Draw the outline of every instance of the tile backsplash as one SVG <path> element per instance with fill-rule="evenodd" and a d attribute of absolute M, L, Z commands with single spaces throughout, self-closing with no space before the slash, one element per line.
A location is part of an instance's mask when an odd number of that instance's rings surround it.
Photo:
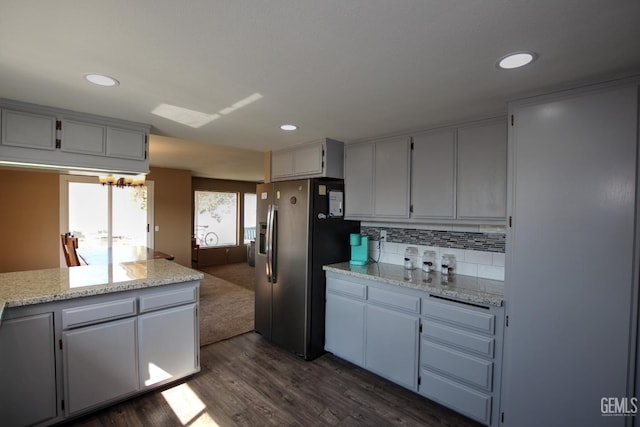
<path fill-rule="evenodd" d="M 412 228 L 401 228 L 396 224 L 362 223 L 361 228 L 361 234 L 370 236 L 369 251 L 369 257 L 380 262 L 400 265 L 404 265 L 404 252 L 407 246 L 417 246 L 420 258 L 425 250 L 431 250 L 436 252 L 437 261 L 444 254 L 452 254 L 455 258 L 455 273 L 460 274 L 497 280 L 504 280 L 505 253 L 505 227 L 481 226 L 445 226 L 437 225 Z M 384 229 L 387 234 L 386 241 L 380 241 L 380 233 Z"/>

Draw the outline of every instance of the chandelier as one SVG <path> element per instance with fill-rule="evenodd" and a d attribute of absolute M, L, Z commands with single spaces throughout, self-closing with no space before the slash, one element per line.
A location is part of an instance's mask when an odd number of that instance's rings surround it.
<path fill-rule="evenodd" d="M 114 186 L 119 188 L 134 187 L 140 187 L 145 185 L 145 175 L 142 174 L 134 176 L 125 176 L 117 177 L 112 175 L 104 176 L 98 176 L 99 183 L 103 185 Z"/>

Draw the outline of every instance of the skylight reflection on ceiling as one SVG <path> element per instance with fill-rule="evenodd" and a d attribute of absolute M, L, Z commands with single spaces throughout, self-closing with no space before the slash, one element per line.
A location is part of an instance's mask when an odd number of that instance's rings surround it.
<path fill-rule="evenodd" d="M 217 113 L 210 114 L 181 107 L 164 103 L 160 104 L 151 113 L 156 115 L 175 122 L 195 128 L 201 127 L 221 117 L 255 102 L 263 97 L 260 93 L 253 93 L 247 97 L 236 102 L 230 106 L 222 109 Z"/>

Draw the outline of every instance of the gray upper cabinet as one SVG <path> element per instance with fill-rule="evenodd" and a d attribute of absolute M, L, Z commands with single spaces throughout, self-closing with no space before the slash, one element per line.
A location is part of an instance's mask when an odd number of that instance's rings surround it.
<path fill-rule="evenodd" d="M 401 218 L 405 219 L 409 217 L 409 177 L 410 143 L 408 138 L 404 137 L 348 145 L 345 149 L 345 211 L 346 217 L 359 219 L 364 218 Z"/>
<path fill-rule="evenodd" d="M 96 155 L 104 155 L 106 143 L 106 127 L 102 125 L 72 120 L 65 120 L 63 124 L 64 132 L 64 144 L 61 144 L 60 150 L 67 152 Z"/>
<path fill-rule="evenodd" d="M 358 218 L 361 217 L 373 217 L 374 170 L 373 166 L 374 158 L 374 144 L 357 144 L 345 146 L 345 216 Z"/>
<path fill-rule="evenodd" d="M 345 167 L 346 217 L 361 220 L 401 219 L 409 222 L 460 223 L 504 223 L 506 218 L 506 190 L 507 148 L 506 119 L 502 117 L 431 130 L 412 135 L 346 145 L 345 151 Z"/>
<path fill-rule="evenodd" d="M 311 143 L 275 151 L 271 153 L 271 180 L 278 181 L 305 178 L 324 177 L 342 179 L 344 176 L 343 157 L 344 153 L 344 143 L 326 138 L 325 139 Z"/>
<path fill-rule="evenodd" d="M 456 138 L 455 129 L 447 129 L 418 135 L 413 137 L 413 142 L 411 192 L 413 210 L 412 218 L 421 219 L 453 219 L 455 215 L 455 148 Z"/>
<path fill-rule="evenodd" d="M 385 218 L 409 218 L 409 180 L 410 146 L 409 138 L 402 137 L 383 141 L 375 142 L 374 185 L 374 216 Z"/>
<path fill-rule="evenodd" d="M 1 117 L 2 123 L 2 132 L 0 144 L 4 146 L 50 150 L 56 150 L 56 116 L 51 114 L 3 109 Z"/>
<path fill-rule="evenodd" d="M 457 147 L 457 218 L 462 219 L 505 219 L 506 211 L 506 180 L 507 158 L 507 125 L 506 120 L 501 119 L 458 128 Z"/>
<path fill-rule="evenodd" d="M 44 165 L 52 168 L 79 169 L 93 169 L 101 171 L 140 173 L 149 173 L 148 144 L 149 125 L 36 105 L 1 99 L 0 106 L 2 113 L 1 118 L 0 161 Z"/>

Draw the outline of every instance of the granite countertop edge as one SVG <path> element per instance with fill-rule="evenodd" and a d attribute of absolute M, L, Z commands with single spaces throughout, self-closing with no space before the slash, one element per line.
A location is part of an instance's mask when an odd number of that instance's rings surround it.
<path fill-rule="evenodd" d="M 397 286 L 424 291 L 434 295 L 448 297 L 462 301 L 499 307 L 503 306 L 504 302 L 503 290 L 504 282 L 496 280 L 460 275 L 443 276 L 438 272 L 428 273 L 429 283 L 422 282 L 422 270 L 412 270 L 412 279 L 403 278 L 404 270 L 403 266 L 381 263 L 369 264 L 365 266 L 352 266 L 347 262 L 322 266 L 324 270 L 345 275 Z M 486 291 L 485 288 L 490 288 L 491 292 Z"/>
<path fill-rule="evenodd" d="M 52 269 L 5 273 L 0 273 L 0 323 L 7 308 L 18 307 L 99 295 L 187 282 L 204 279 L 204 273 L 164 260 L 150 260 L 141 262 L 148 264 L 151 270 L 146 277 L 135 278 L 114 282 L 110 280 L 104 283 L 99 283 L 86 286 L 71 287 L 65 269 Z M 43 284 L 25 292 L 21 290 L 23 286 L 33 286 L 34 281 Z M 76 269 L 89 269 L 89 267 L 70 267 Z M 3 281 L 3 277 L 11 279 Z"/>

